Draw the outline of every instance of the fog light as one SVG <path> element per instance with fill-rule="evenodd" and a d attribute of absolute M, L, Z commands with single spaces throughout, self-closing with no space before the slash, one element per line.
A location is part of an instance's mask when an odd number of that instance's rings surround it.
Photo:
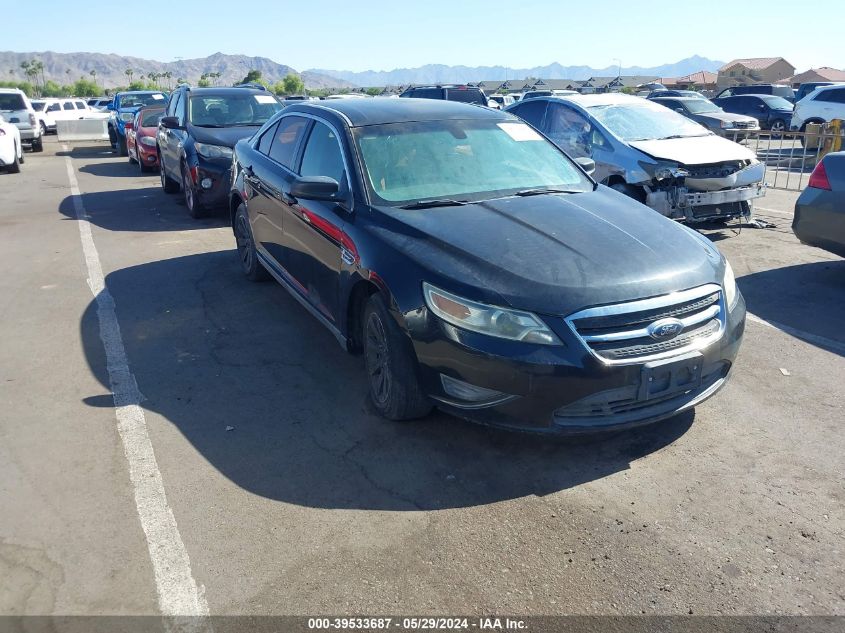
<path fill-rule="evenodd" d="M 210 189 L 212 186 L 213 182 L 211 178 L 204 178 L 201 182 L 201 187 L 204 189 Z"/>
<path fill-rule="evenodd" d="M 481 387 L 441 374 L 441 381 L 444 391 L 449 395 L 461 401 L 466 404 L 453 403 L 457 406 L 475 407 L 473 406 L 490 406 L 496 404 L 515 398 L 516 396 Z"/>
<path fill-rule="evenodd" d="M 155 162 L 156 158 L 156 156 L 154 155 L 150 155 L 146 157 L 149 162 Z"/>

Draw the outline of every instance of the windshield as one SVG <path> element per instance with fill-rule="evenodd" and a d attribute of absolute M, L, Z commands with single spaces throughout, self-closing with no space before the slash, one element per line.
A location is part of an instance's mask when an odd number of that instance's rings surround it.
<path fill-rule="evenodd" d="M 158 103 L 162 105 L 165 99 L 164 94 L 158 93 L 152 94 L 132 94 L 122 96 L 120 100 L 120 108 L 126 108 L 144 106 Z"/>
<path fill-rule="evenodd" d="M 588 108 L 589 114 L 602 124 L 613 134 L 624 141 L 631 141 L 702 136 L 710 134 L 705 128 L 681 115 L 660 105 L 643 100 L 643 103 L 631 103 L 595 106 Z"/>
<path fill-rule="evenodd" d="M 163 109 L 156 109 L 154 110 L 146 111 L 142 113 L 142 117 L 140 123 L 141 127 L 158 127 L 159 121 L 163 115 L 164 111 Z"/>
<path fill-rule="evenodd" d="M 25 110 L 26 106 L 22 96 L 16 93 L 9 93 L 5 94 L 0 94 L 0 110 L 10 111 Z"/>
<path fill-rule="evenodd" d="M 720 112 L 721 108 L 709 101 L 704 99 L 696 99 L 683 102 L 684 107 L 690 112 L 694 114 L 712 112 Z"/>
<path fill-rule="evenodd" d="M 193 125 L 203 127 L 220 127 L 261 126 L 272 116 L 283 107 L 273 96 L 265 94 L 254 94 L 246 92 L 242 94 L 200 95 L 190 97 L 190 107 L 189 118 Z"/>
<path fill-rule="evenodd" d="M 446 198 L 465 201 L 476 201 L 507 196 L 528 189 L 558 189 L 581 192 L 591 190 L 593 185 L 568 158 L 526 124 L 512 120 L 473 120 L 460 120 L 397 123 L 355 128 L 354 134 L 362 160 L 368 188 L 375 201 L 394 206 L 418 200 Z"/>
<path fill-rule="evenodd" d="M 772 109 L 781 110 L 789 110 L 793 109 L 793 104 L 781 97 L 775 96 L 763 96 L 759 97 Z"/>

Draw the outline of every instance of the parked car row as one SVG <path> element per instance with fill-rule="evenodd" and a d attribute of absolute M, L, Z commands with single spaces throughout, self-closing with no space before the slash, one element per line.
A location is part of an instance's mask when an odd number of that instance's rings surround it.
<path fill-rule="evenodd" d="M 19 130 L 19 145 L 28 144 L 33 152 L 39 152 L 43 150 L 43 130 L 36 112 L 26 94 L 18 89 L 6 89 L 0 88 L 0 114 L 6 122 L 14 125 Z"/>

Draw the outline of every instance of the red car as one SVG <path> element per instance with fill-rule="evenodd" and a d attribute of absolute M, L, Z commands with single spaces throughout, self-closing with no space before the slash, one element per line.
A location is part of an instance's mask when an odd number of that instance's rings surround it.
<path fill-rule="evenodd" d="M 164 115 L 164 107 L 146 107 L 140 109 L 136 114 L 133 120 L 125 124 L 128 158 L 130 163 L 137 163 L 142 172 L 157 170 L 159 165 L 156 138 L 159 120 Z"/>

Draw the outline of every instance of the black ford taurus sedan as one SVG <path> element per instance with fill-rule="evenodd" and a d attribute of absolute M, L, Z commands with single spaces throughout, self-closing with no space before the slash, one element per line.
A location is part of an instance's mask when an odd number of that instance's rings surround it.
<path fill-rule="evenodd" d="M 724 384 L 739 348 L 745 321 L 745 306 L 728 263 L 707 238 L 592 180 L 586 171 L 539 133 L 512 115 L 467 104 L 417 99 L 375 99 L 293 104 L 268 121 L 252 138 L 236 144 L 230 198 L 231 221 L 243 270 L 249 279 L 275 278 L 351 352 L 363 352 L 373 406 L 388 419 L 406 419 L 425 415 L 434 406 L 471 420 L 541 432 L 562 433 L 631 426 L 664 419 L 704 401 Z"/>

